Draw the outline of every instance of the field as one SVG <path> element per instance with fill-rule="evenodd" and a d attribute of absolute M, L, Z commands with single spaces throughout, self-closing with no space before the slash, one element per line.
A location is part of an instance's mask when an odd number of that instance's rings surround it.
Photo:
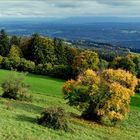
<path fill-rule="evenodd" d="M 77 117 L 71 116 L 69 125 L 71 129 L 69 132 L 57 131 L 40 126 L 36 123 L 36 119 L 45 107 L 57 105 L 64 107 L 68 113 L 77 114 L 78 116 L 79 112 L 77 110 L 67 105 L 63 98 L 63 95 L 61 91 L 64 81 L 62 80 L 51 78 L 50 77 L 28 74 L 27 78 L 27 82 L 31 85 L 30 90 L 33 97 L 33 102 L 24 102 L 11 100 L 0 98 L 0 140 L 139 140 L 140 138 L 140 95 L 137 94 L 131 101 L 131 111 L 128 118 L 121 124 L 116 127 L 103 126 L 96 123 L 92 122 L 85 121 Z M 4 70 L 0 70 L 0 84 L 4 80 L 9 71 Z M 1 92 L 2 95 L 2 89 Z"/>

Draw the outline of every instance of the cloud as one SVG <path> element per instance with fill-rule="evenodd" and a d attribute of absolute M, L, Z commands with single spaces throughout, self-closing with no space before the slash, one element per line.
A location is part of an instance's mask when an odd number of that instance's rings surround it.
<path fill-rule="evenodd" d="M 94 0 L 97 2 L 101 4 L 104 4 L 114 6 L 130 6 L 135 5 L 138 1 L 139 0 L 134 1 L 136 0 Z"/>
<path fill-rule="evenodd" d="M 140 1 L 138 0 L 0 0 L 0 17 L 60 17 L 79 16 L 90 16 L 88 15 L 95 16 L 139 16 L 140 14 Z"/>

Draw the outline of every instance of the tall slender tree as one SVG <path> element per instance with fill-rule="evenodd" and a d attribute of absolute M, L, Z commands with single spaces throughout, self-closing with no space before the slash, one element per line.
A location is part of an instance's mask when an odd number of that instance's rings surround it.
<path fill-rule="evenodd" d="M 5 56 L 7 56 L 9 52 L 10 48 L 10 43 L 8 42 L 10 42 L 9 39 L 9 38 L 7 34 L 3 28 L 0 32 L 0 55 Z"/>

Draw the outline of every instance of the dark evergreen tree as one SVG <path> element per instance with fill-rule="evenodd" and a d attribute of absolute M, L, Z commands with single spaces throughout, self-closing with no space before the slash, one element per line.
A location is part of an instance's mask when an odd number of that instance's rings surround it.
<path fill-rule="evenodd" d="M 2 29 L 0 32 L 0 55 L 5 56 L 7 56 L 9 52 L 10 48 L 9 38 L 6 32 L 4 32 L 6 31 Z"/>
<path fill-rule="evenodd" d="M 34 34 L 31 39 L 28 47 L 28 55 L 29 59 L 33 61 L 37 64 L 41 64 L 50 63 L 53 65 L 54 63 L 55 65 L 57 60 L 56 58 L 54 50 L 53 41 L 47 38 L 42 37 L 38 34 Z"/>
<path fill-rule="evenodd" d="M 67 65 L 66 51 L 66 49 L 65 45 L 61 39 L 55 38 L 54 37 L 54 42 L 55 52 L 58 62 L 56 63 L 61 64 Z"/>
<path fill-rule="evenodd" d="M 10 46 L 14 45 L 19 46 L 20 44 L 20 38 L 14 35 L 14 36 L 11 37 L 10 42 Z"/>

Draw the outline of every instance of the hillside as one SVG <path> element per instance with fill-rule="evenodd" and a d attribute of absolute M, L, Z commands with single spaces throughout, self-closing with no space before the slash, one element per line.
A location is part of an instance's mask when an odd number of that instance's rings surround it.
<path fill-rule="evenodd" d="M 11 100 L 0 98 L 0 115 L 1 113 L 0 122 L 0 139 L 5 140 L 18 140 L 22 139 L 29 140 L 71 140 L 82 140 L 80 139 L 89 140 L 123 140 L 121 139 L 128 140 L 136 140 L 140 139 L 140 132 L 139 134 L 140 126 L 140 103 L 139 105 L 140 96 L 136 95 L 132 100 L 131 105 L 131 112 L 128 119 L 127 119 L 120 125 L 114 128 L 106 126 L 102 126 L 96 123 L 92 122 L 85 121 L 75 116 L 79 114 L 79 113 L 75 108 L 69 107 L 63 99 L 63 96 L 61 92 L 62 87 L 64 82 L 63 80 L 55 79 L 49 77 L 30 74 L 27 75 L 27 81 L 31 86 L 30 90 L 33 97 L 33 102 L 23 102 Z M 70 125 L 71 131 L 66 133 L 62 131 L 55 131 L 36 124 L 36 119 L 45 107 L 52 106 L 54 105 L 60 105 L 64 107 L 68 113 L 73 113 L 73 114 L 70 120 Z M 9 72 L 5 70 L 0 70 L 0 84 Z"/>

